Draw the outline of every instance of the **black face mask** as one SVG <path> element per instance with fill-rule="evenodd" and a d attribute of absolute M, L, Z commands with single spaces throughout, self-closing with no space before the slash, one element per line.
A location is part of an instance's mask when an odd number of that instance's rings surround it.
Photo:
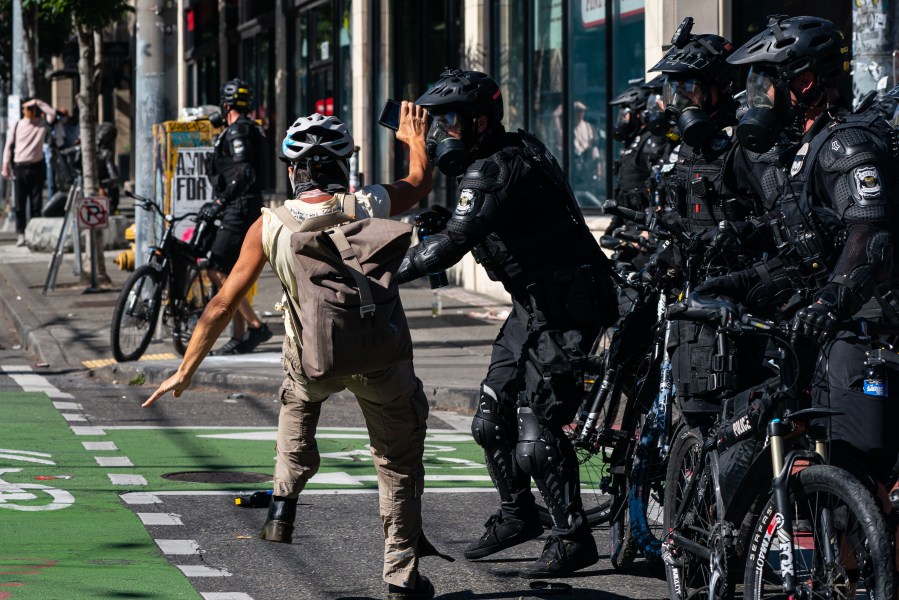
<path fill-rule="evenodd" d="M 624 118 L 625 110 L 621 110 L 616 120 L 616 124 L 613 133 L 613 138 L 618 141 L 625 142 L 630 141 L 635 135 L 639 126 L 637 113 L 628 109 L 626 112 L 630 116 L 629 120 Z"/>
<path fill-rule="evenodd" d="M 673 126 L 673 124 L 668 115 L 667 116 L 663 110 L 651 110 L 647 112 L 647 127 L 652 134 L 656 136 L 662 136 L 668 133 Z"/>
<path fill-rule="evenodd" d="M 426 143 L 427 152 L 430 160 L 443 173 L 448 176 L 455 177 L 463 174 L 472 160 L 468 149 L 462 140 L 451 137 L 448 137 L 438 142 L 432 139 L 428 139 Z"/>
<path fill-rule="evenodd" d="M 774 108 L 760 107 L 753 107 L 746 112 L 741 119 L 736 129 L 736 135 L 739 143 L 752 152 L 763 153 L 773 147 L 783 126 Z"/>
<path fill-rule="evenodd" d="M 710 119 L 706 112 L 702 108 L 694 107 L 688 107 L 679 114 L 676 121 L 676 126 L 684 143 L 695 148 L 700 148 L 708 144 L 714 137 L 718 129 L 717 125 Z"/>

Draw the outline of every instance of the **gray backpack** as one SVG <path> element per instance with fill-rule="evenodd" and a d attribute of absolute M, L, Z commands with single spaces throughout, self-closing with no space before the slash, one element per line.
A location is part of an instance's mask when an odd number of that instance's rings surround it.
<path fill-rule="evenodd" d="M 337 194 L 344 210 L 298 221 L 284 205 L 273 211 L 292 233 L 290 241 L 295 258 L 293 270 L 298 287 L 298 303 L 287 293 L 294 325 L 299 335 L 301 347 L 301 365 L 305 376 L 316 381 L 378 371 L 412 358 L 411 338 L 395 275 L 411 242 L 412 225 L 379 217 L 355 220 L 355 195 Z"/>

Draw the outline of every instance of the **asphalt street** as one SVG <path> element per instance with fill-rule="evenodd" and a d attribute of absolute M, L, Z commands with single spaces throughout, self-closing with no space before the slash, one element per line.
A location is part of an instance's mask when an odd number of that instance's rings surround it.
<path fill-rule="evenodd" d="M 45 381 L 51 396 L 72 397 L 65 401 L 78 406 L 78 422 L 62 408 L 45 426 L 72 427 L 38 448 L 17 448 L 21 451 L 50 452 L 74 442 L 111 440 L 132 465 L 127 468 L 82 467 L 72 479 L 55 482 L 61 490 L 74 485 L 79 476 L 100 481 L 107 470 L 145 476 L 149 484 L 134 487 L 92 483 L 89 491 L 131 512 L 120 528 L 131 532 L 125 540 L 112 520 L 98 521 L 89 544 L 66 538 L 66 526 L 41 527 L 41 516 L 21 539 L 6 539 L 5 547 L 39 558 L 48 540 L 57 540 L 65 550 L 54 564 L 72 568 L 63 580 L 52 575 L 53 569 L 33 569 L 34 575 L 10 574 L 14 569 L 0 569 L 0 597 L 20 600 L 34 598 L 181 598 L 184 580 L 201 598 L 253 600 L 383 598 L 386 589 L 380 578 L 382 543 L 376 496 L 370 486 L 354 490 L 338 485 L 322 485 L 302 498 L 293 545 L 272 544 L 256 538 L 266 511 L 238 508 L 232 502 L 237 491 L 265 489 L 267 483 L 207 485 L 192 493 L 191 484 L 162 484 L 158 472 L 213 468 L 268 475 L 272 456 L 270 441 L 260 442 L 268 450 L 229 454 L 229 464 L 216 464 L 220 457 L 193 430 L 273 431 L 279 407 L 273 397 L 206 388 L 191 390 L 179 399 L 167 398 L 148 410 L 139 407 L 151 387 L 104 382 L 85 377 L 81 371 L 59 371 L 35 366 L 33 357 L 21 350 L 12 327 L 4 319 L 0 366 L 0 392 L 11 393 L 14 407 L 28 401 L 37 412 L 60 401 L 40 393 L 20 394 L 36 381 Z M 442 487 L 428 485 L 423 504 L 426 533 L 438 548 L 458 558 L 453 564 L 437 558 L 422 559 L 422 571 L 434 580 L 440 598 L 543 598 L 548 594 L 531 590 L 528 582 L 517 577 L 517 568 L 539 556 L 543 538 L 480 561 L 466 561 L 461 555 L 465 546 L 481 532 L 481 525 L 498 501 L 494 491 L 482 483 L 461 482 Z M 565 581 L 573 587 L 564 598 L 664 598 L 664 583 L 652 578 L 638 560 L 632 575 L 615 574 L 603 549 L 603 559 L 597 565 Z M 325 404 L 321 427 L 350 430 L 363 426 L 359 410 L 351 400 L 337 399 Z M 428 423 L 438 440 L 467 440 L 467 417 L 435 410 Z M 160 587 L 167 577 L 153 575 L 158 584 L 141 587 L 141 573 L 159 566 L 134 559 L 145 553 L 168 565 L 171 591 Z M 103 581 L 102 572 L 112 570 L 123 589 L 79 587 L 79 581 Z M 29 513 L 0 509 L 0 529 L 17 532 L 14 522 Z M 0 457 L 0 467 L 20 468 L 17 481 L 31 480 L 35 467 Z M 85 491 L 72 487 L 73 506 L 55 513 L 73 515 Z M 594 531 L 601 550 L 606 546 L 606 532 L 601 528 Z M 66 470 L 65 461 L 78 461 L 64 452 L 56 470 Z M 96 435 L 76 436 L 76 427 L 92 429 Z M 480 467 L 470 478 L 485 477 L 486 471 Z M 73 565 L 88 565 L 78 578 Z M 365 447 L 358 439 L 346 447 Z M 192 542 L 179 551 L 177 542 Z M 40 431 L 31 438 L 39 445 Z M 135 538 L 134 527 L 143 533 Z M 164 440 L 177 440 L 169 447 Z"/>

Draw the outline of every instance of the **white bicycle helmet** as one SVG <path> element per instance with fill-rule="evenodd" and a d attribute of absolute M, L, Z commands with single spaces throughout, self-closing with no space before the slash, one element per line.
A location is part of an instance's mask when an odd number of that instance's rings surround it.
<path fill-rule="evenodd" d="M 315 113 L 308 116 L 298 118 L 288 129 L 282 144 L 282 153 L 285 159 L 292 163 L 304 161 L 325 162 L 332 160 L 348 160 L 354 151 L 354 141 L 345 124 L 336 117 Z"/>

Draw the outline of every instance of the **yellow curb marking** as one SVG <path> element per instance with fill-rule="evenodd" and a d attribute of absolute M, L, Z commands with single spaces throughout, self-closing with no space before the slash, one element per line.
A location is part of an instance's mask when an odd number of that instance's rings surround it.
<path fill-rule="evenodd" d="M 116 360 L 112 358 L 108 358 L 106 359 L 88 360 L 82 361 L 82 365 L 86 368 L 99 368 L 116 364 Z M 142 356 L 139 360 L 142 361 L 156 361 L 177 359 L 176 355 L 172 353 L 160 353 L 158 354 L 150 354 Z"/>

